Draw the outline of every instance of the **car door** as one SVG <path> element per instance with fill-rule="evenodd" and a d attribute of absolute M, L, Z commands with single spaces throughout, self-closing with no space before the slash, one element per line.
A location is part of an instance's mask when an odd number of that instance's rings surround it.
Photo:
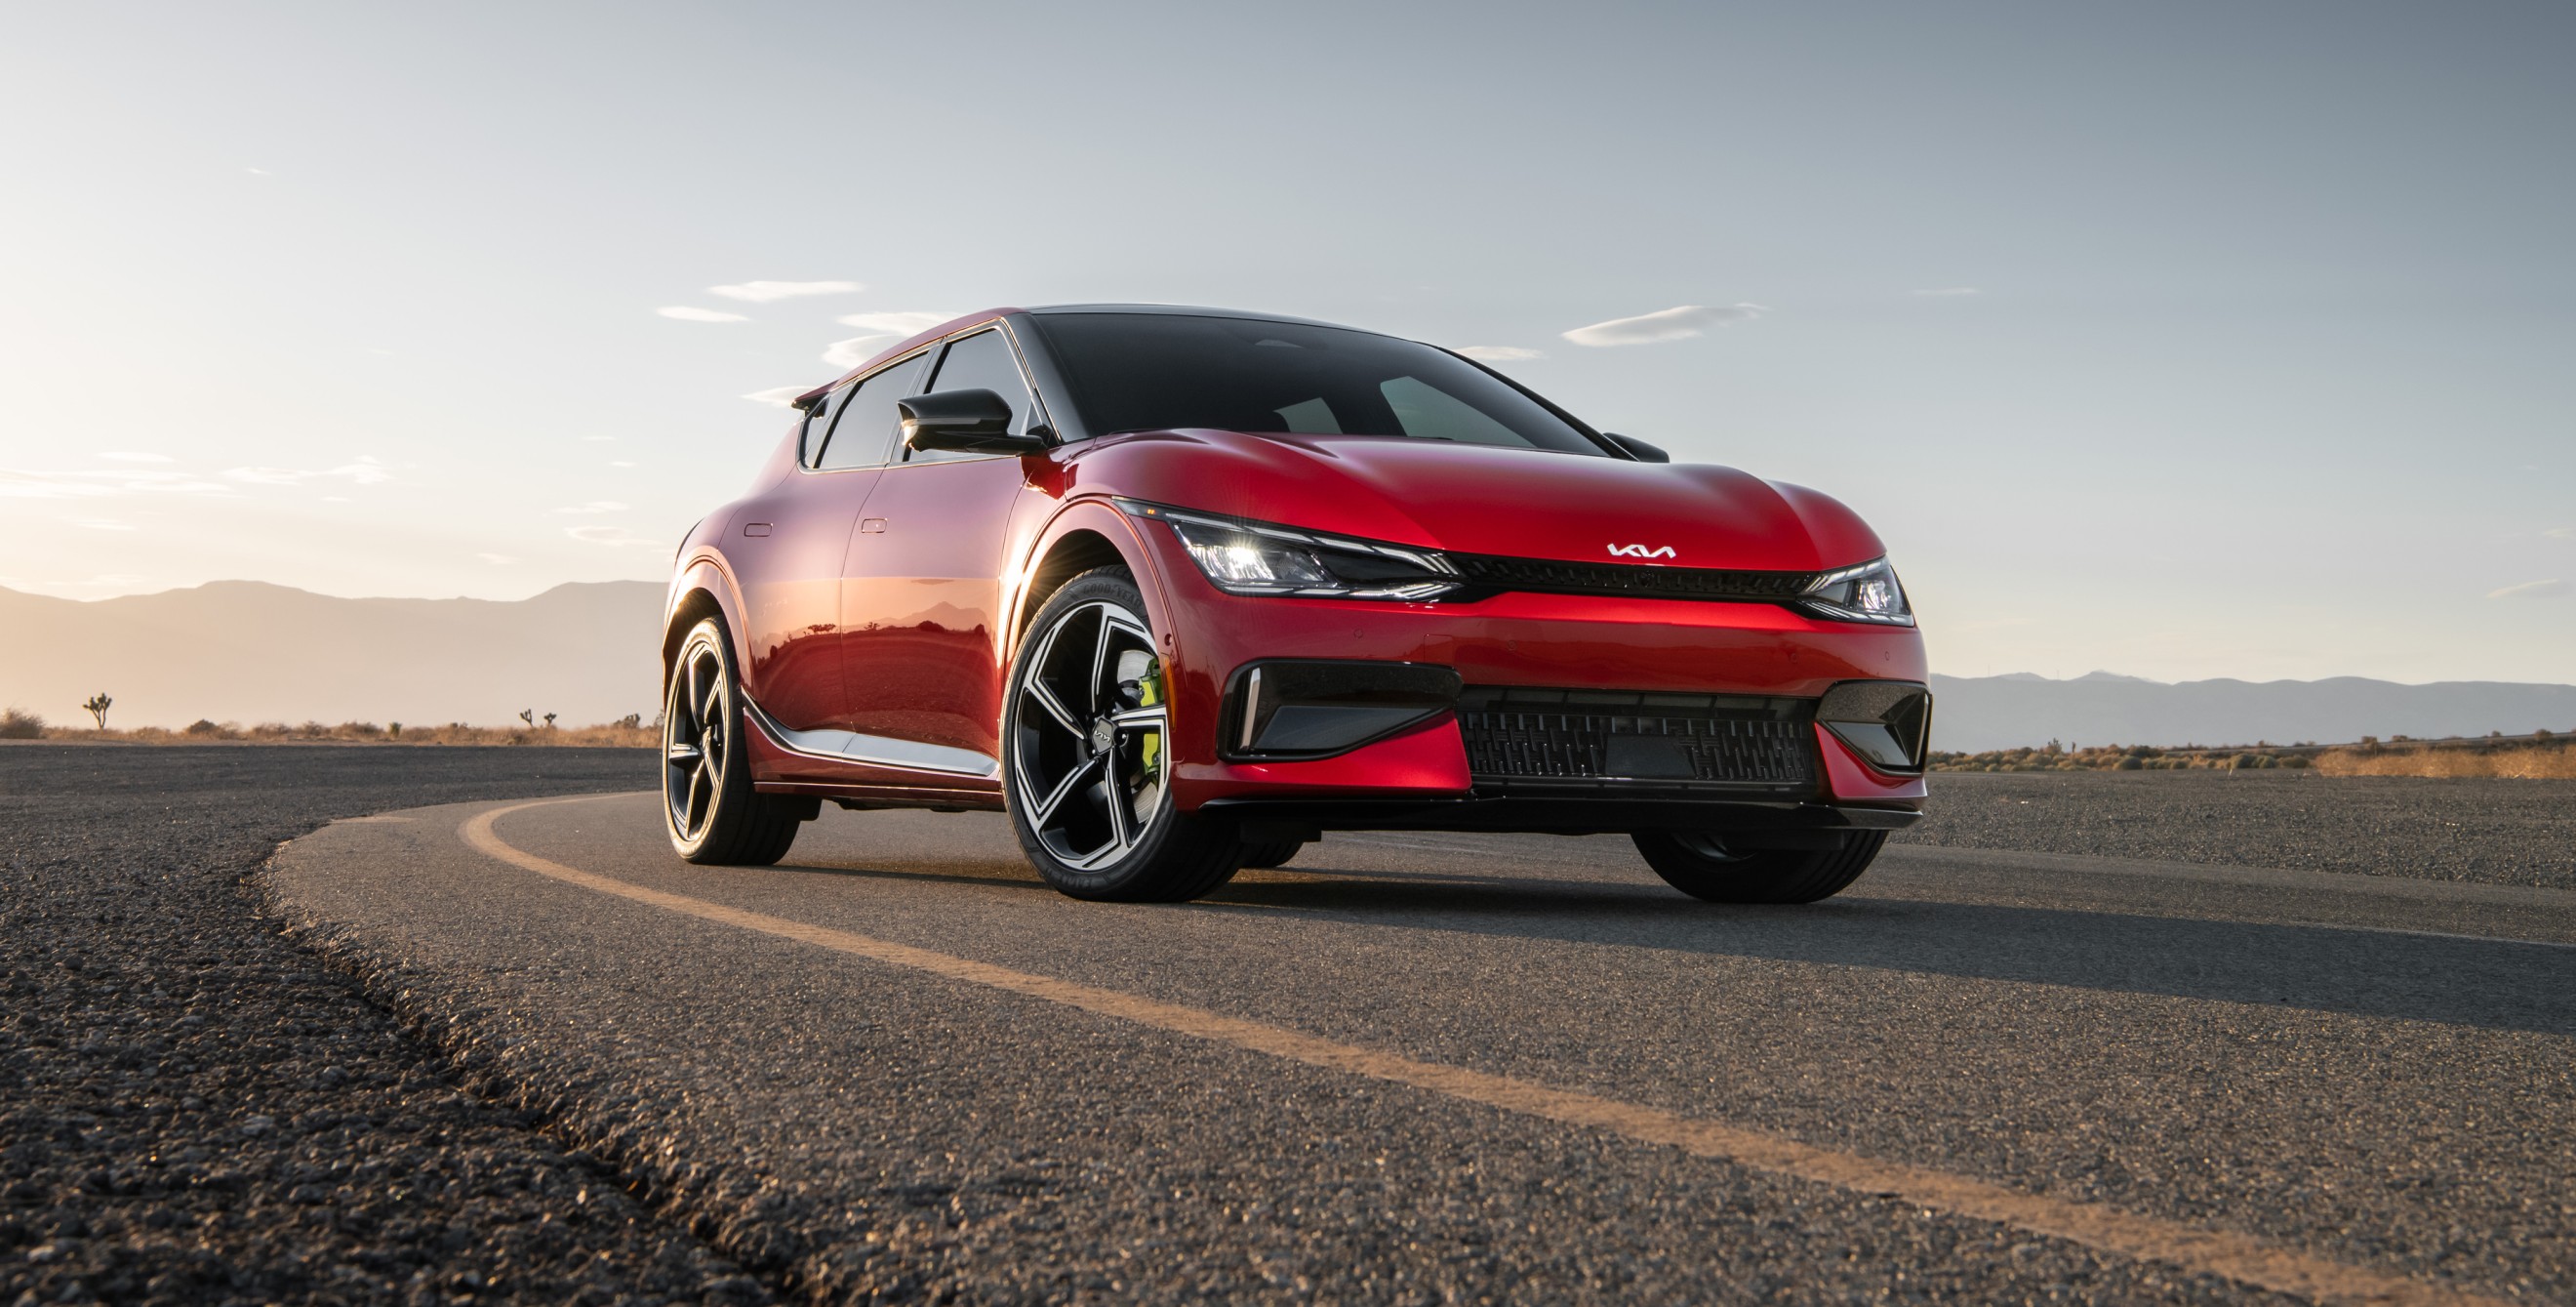
<path fill-rule="evenodd" d="M 898 445 L 851 541 L 845 569 L 843 658 L 853 731 L 917 747 L 896 753 L 926 770 L 961 775 L 992 775 L 999 766 L 1001 583 L 1012 515 L 1030 498 L 1021 456 L 907 450 Z M 993 390 L 1012 407 L 1014 433 L 1043 420 L 1006 326 L 1000 323 L 949 342 L 917 388 L 922 392 L 977 388 Z"/>
<path fill-rule="evenodd" d="M 922 362 L 918 356 L 835 391 L 808 419 L 797 468 L 777 485 L 741 503 L 728 526 L 726 551 L 742 593 L 749 698 L 778 725 L 797 731 L 840 727 L 848 711 L 843 680 L 841 570 L 862 507 L 882 474 L 898 401 L 907 391 Z"/>

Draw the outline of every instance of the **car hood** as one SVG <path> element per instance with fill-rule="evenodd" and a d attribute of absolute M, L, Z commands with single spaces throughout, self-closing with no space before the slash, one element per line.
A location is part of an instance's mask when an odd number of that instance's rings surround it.
<path fill-rule="evenodd" d="M 1826 495 L 1719 466 L 1641 463 L 1618 459 L 1393 437 L 1286 435 L 1190 429 L 1126 434 L 1083 443 L 1070 466 L 1077 488 L 1312 529 L 1459 552 L 1591 563 L 1643 563 L 1696 568 L 1812 570 L 1865 561 L 1885 552 L 1877 536 L 1849 509 Z"/>

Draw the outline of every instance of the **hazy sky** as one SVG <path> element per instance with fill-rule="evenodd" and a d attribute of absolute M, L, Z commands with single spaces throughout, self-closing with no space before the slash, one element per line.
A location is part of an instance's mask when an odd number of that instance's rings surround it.
<path fill-rule="evenodd" d="M 746 483 L 788 415 L 744 396 L 828 379 L 827 349 L 919 313 L 1084 300 L 1174 301 L 1277 311 L 1528 355 L 1498 364 L 1598 425 L 1845 498 L 1887 537 L 1943 672 L 2576 681 L 2576 6 L 2364 5 L 733 5 L 11 5 L 0 75 L 0 585 L 88 599 L 246 576 L 337 594 L 524 596 L 565 580 L 660 577 L 684 529 Z M 1690 306 L 1650 331 L 1580 328 Z M 755 282 L 858 284 L 778 298 Z"/>

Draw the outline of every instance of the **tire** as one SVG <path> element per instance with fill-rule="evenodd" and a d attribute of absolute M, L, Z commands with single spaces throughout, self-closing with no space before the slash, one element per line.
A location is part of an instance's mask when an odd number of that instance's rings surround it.
<path fill-rule="evenodd" d="M 1029 860 L 1052 887 L 1073 898 L 1133 902 L 1180 902 L 1206 894 L 1232 877 L 1245 850 L 1231 824 L 1180 813 L 1173 807 L 1167 782 L 1172 722 L 1159 688 L 1156 639 L 1145 618 L 1142 598 L 1125 567 L 1086 571 L 1056 592 L 1032 621 L 1012 668 L 1003 721 L 1003 788 L 1013 828 Z"/>
<path fill-rule="evenodd" d="M 766 866 L 777 863 L 787 853 L 812 802 L 761 795 L 754 790 L 749 761 L 739 746 L 745 733 L 741 694 L 729 640 L 719 617 L 707 617 L 691 628 L 669 670 L 663 726 L 665 825 L 674 848 L 686 862 L 710 865 Z"/>
<path fill-rule="evenodd" d="M 1652 869 L 1671 886 L 1695 898 L 1713 902 L 1748 904 L 1790 904 L 1815 902 L 1834 895 L 1853 883 L 1868 867 L 1888 837 L 1885 831 L 1842 831 L 1837 846 L 1825 849 L 1772 849 L 1727 853 L 1723 835 L 1692 832 L 1634 832 L 1632 841 Z"/>
<path fill-rule="evenodd" d="M 1296 857 L 1309 841 L 1294 839 L 1281 839 L 1269 841 L 1247 843 L 1243 846 L 1245 850 L 1240 866 L 1247 869 L 1269 869 L 1284 866 Z"/>

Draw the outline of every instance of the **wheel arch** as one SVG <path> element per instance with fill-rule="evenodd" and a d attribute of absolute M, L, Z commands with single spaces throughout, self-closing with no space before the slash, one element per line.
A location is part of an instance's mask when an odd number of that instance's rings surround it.
<path fill-rule="evenodd" d="M 659 665 L 665 698 L 672 664 L 689 630 L 707 617 L 716 617 L 725 631 L 738 676 L 747 682 L 751 664 L 737 598 L 729 576 L 715 560 L 703 557 L 694 561 L 675 581 L 664 622 Z"/>
<path fill-rule="evenodd" d="M 1052 595 L 1075 577 L 1102 566 L 1124 566 L 1129 570 L 1149 610 L 1146 615 L 1159 631 L 1168 632 L 1168 600 L 1152 556 L 1128 516 L 1098 498 L 1071 503 L 1046 527 L 1033 548 L 1009 626 L 1009 658 L 1014 658 L 1031 622 Z"/>

